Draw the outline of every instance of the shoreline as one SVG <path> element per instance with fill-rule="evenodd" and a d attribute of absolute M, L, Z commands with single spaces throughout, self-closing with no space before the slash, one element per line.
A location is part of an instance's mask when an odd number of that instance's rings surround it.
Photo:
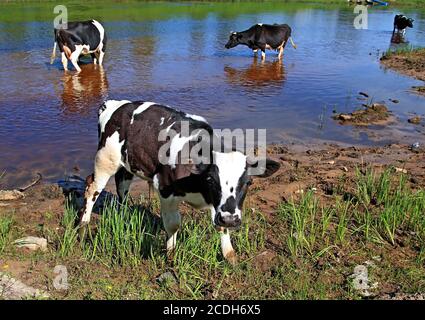
<path fill-rule="evenodd" d="M 247 298 L 278 299 L 309 298 L 359 299 L 364 292 L 349 289 L 346 284 L 354 267 L 379 256 L 369 271 L 379 286 L 368 291 L 374 299 L 421 299 L 425 284 L 412 279 L 413 274 L 425 278 L 425 268 L 420 262 L 425 251 L 422 240 L 425 224 L 415 230 L 400 226 L 389 239 L 379 224 L 369 226 L 374 230 L 372 239 L 358 229 L 365 213 L 353 200 L 359 197 L 359 185 L 372 177 L 377 184 L 386 174 L 396 187 L 401 178 L 405 183 L 407 192 L 422 194 L 425 183 L 425 149 L 421 146 L 413 150 L 409 145 L 394 145 L 364 148 L 330 145 L 312 149 L 280 144 L 269 146 L 268 151 L 271 158 L 281 163 L 281 169 L 269 179 L 255 179 L 246 198 L 242 229 L 234 233 L 233 239 L 241 264 L 235 269 L 227 264 L 219 254 L 213 257 L 208 254 L 214 250 L 217 233 L 213 230 L 208 213 L 182 205 L 183 228 L 178 238 L 179 248 L 174 263 L 167 260 L 162 249 L 165 235 L 159 215 L 158 201 L 154 195 L 149 201 L 147 184 L 139 179 L 133 184 L 130 193 L 137 208 L 132 214 L 148 214 L 140 235 L 153 251 L 146 256 L 142 252 L 133 257 L 128 249 L 128 262 L 110 260 L 117 252 L 100 252 L 90 259 L 80 245 L 68 238 L 72 229 L 64 220 L 70 213 L 68 198 L 78 207 L 82 204 L 83 181 L 74 180 L 64 189 L 57 185 L 39 184 L 25 191 L 25 198 L 14 201 L 0 201 L 0 221 L 9 218 L 13 221 L 4 250 L 0 257 L 0 270 L 38 289 L 48 293 L 52 299 L 82 299 L 90 292 L 93 299 L 109 298 L 111 294 L 120 299 L 163 298 L 169 294 L 177 300 L 192 297 L 187 288 L 203 280 L 210 289 L 197 296 L 204 299 L 237 299 L 242 291 Z M 46 284 L 56 263 L 66 265 L 73 281 L 78 281 L 78 286 L 72 284 L 67 292 L 58 291 Z M 16 248 L 12 241 L 23 236 L 36 236 L 48 239 L 48 251 L 41 253 Z M 304 219 L 306 236 L 312 237 L 311 228 L 316 228 L 313 248 L 295 241 L 293 218 L 298 214 Z M 168 271 L 175 277 L 171 285 L 158 285 L 158 277 Z M 98 202 L 91 224 L 95 229 L 103 220 Z M 321 235 L 325 210 L 336 210 L 330 218 L 326 233 Z M 112 178 L 102 199 L 111 199 L 116 192 Z M 377 214 L 374 219 L 380 219 L 378 213 L 387 205 L 376 205 L 373 199 L 368 208 Z M 347 217 L 343 219 L 338 208 L 344 203 L 350 206 Z M 226 285 L 213 295 L 214 284 L 224 278 Z M 295 280 L 297 274 L 308 291 L 303 293 Z M 91 273 L 81 272 L 81 263 L 90 268 Z M 145 239 L 144 231 L 156 235 L 151 240 Z M 413 270 L 411 276 L 399 273 L 404 269 Z M 106 205 L 103 209 L 118 214 L 117 210 Z M 283 285 L 288 295 L 282 295 L 278 289 Z M 148 295 L 140 296 L 138 287 Z M 245 272 L 246 268 L 250 271 L 248 277 Z M 335 244 L 329 247 L 328 240 Z M 206 267 L 212 265 L 217 265 L 212 269 Z M 341 229 L 341 223 L 347 224 Z"/>
<path fill-rule="evenodd" d="M 380 59 L 381 64 L 385 67 L 407 76 L 414 78 L 420 81 L 425 82 L 425 48 L 412 48 L 411 47 L 404 49 L 394 51 L 396 52 L 390 51 L 386 52 Z M 422 84 L 424 85 L 411 88 L 414 92 L 423 96 L 425 95 L 425 83 Z"/>

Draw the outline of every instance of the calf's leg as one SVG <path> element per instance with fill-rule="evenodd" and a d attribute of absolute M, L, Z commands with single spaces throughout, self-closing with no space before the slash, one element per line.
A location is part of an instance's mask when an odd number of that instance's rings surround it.
<path fill-rule="evenodd" d="M 119 134 L 115 134 L 107 139 L 105 146 L 98 150 L 95 159 L 94 174 L 88 177 L 86 181 L 86 186 L 84 198 L 84 205 L 81 211 L 79 224 L 80 228 L 80 236 L 84 237 L 85 228 L 89 223 L 93 207 L 98 197 L 105 187 L 111 176 L 112 176 L 119 170 L 120 166 L 121 152 L 120 154 L 121 145 L 119 142 Z"/>
<path fill-rule="evenodd" d="M 71 62 L 76 70 L 77 72 L 81 72 L 81 69 L 78 64 L 78 59 L 81 54 L 82 50 L 83 50 L 82 46 L 76 46 L 74 53 L 73 51 L 70 57 Z"/>
<path fill-rule="evenodd" d="M 283 54 L 284 49 L 284 45 L 282 45 L 279 49 L 278 59 L 281 59 Z"/>
<path fill-rule="evenodd" d="M 104 53 L 101 49 L 99 52 L 98 64 L 101 65 L 103 64 L 103 62 L 105 51 Z"/>
<path fill-rule="evenodd" d="M 98 62 L 98 54 L 96 53 L 91 53 L 92 61 L 93 59 L 93 64 L 97 64 Z"/>
<path fill-rule="evenodd" d="M 64 70 L 67 71 L 68 69 L 68 60 L 64 52 L 62 52 L 61 55 L 61 61 L 63 65 Z"/>
<path fill-rule="evenodd" d="M 167 242 L 166 246 L 167 250 L 167 254 L 170 254 L 175 249 L 176 243 L 177 232 L 180 227 L 181 223 L 181 217 L 178 208 L 179 201 L 175 200 L 172 196 L 169 198 L 164 198 L 160 197 L 161 203 L 161 216 L 163 221 L 164 227 L 167 233 Z"/>
<path fill-rule="evenodd" d="M 130 185 L 134 176 L 133 174 L 129 172 L 123 167 L 118 170 L 118 171 L 115 175 L 115 180 L 117 193 L 118 195 L 120 204 L 123 204 L 127 195 L 129 191 Z"/>
<path fill-rule="evenodd" d="M 230 230 L 226 228 L 221 228 L 220 232 L 222 253 L 224 257 L 230 264 L 235 265 L 237 262 L 237 257 L 232 246 L 230 236 Z"/>

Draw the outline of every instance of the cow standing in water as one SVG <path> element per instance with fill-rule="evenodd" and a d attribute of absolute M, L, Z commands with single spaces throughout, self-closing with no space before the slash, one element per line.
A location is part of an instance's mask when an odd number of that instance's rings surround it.
<path fill-rule="evenodd" d="M 411 18 L 409 18 L 404 15 L 396 15 L 394 19 L 394 26 L 392 35 L 394 36 L 396 29 L 399 34 L 401 30 L 402 36 L 406 35 L 405 34 L 407 26 L 408 27 L 413 28 L 413 24 L 414 20 Z"/>
<path fill-rule="evenodd" d="M 267 49 L 279 51 L 278 57 L 281 59 L 284 49 L 288 40 L 289 40 L 294 48 L 296 48 L 291 36 L 292 29 L 286 24 L 275 24 L 271 25 L 265 24 L 256 24 L 247 30 L 240 32 L 232 32 L 225 48 L 229 49 L 241 44 L 247 46 L 256 53 L 261 49 L 262 59 L 265 59 L 265 50 Z"/>
<path fill-rule="evenodd" d="M 103 27 L 97 20 L 88 20 L 90 21 L 76 22 L 68 22 L 66 30 L 65 28 L 54 29 L 55 39 L 51 60 L 51 65 L 55 59 L 56 45 L 58 46 L 61 53 L 61 58 L 64 70 L 68 70 L 68 59 L 79 73 L 81 69 L 78 64 L 78 59 L 80 55 L 92 54 L 91 55 L 95 64 L 102 65 L 106 47 L 106 35 Z"/>
<path fill-rule="evenodd" d="M 98 197 L 111 177 L 115 176 L 116 187 L 120 203 L 124 201 L 134 175 L 152 183 L 160 198 L 162 219 L 167 235 L 167 251 L 171 252 L 175 248 L 177 232 L 182 222 L 178 207 L 181 202 L 186 202 L 196 209 L 210 209 L 212 223 L 221 233 L 221 244 L 223 256 L 231 263 L 237 262 L 231 242 L 229 228 L 236 228 L 241 224 L 243 203 L 251 180 L 248 169 L 247 156 L 238 151 L 225 152 L 214 150 L 211 144 L 213 140 L 213 130 L 203 117 L 189 114 L 152 102 L 108 100 L 99 108 L 99 119 L 98 123 L 99 137 L 98 149 L 95 157 L 94 174 L 87 177 L 83 209 L 79 212 L 80 220 L 79 225 L 83 233 L 90 220 L 92 209 Z M 258 177 L 268 177 L 279 169 L 279 163 L 265 158 L 262 164 L 258 161 L 257 170 L 264 172 Z M 202 158 L 196 148 L 201 136 L 202 142 L 206 141 L 206 154 L 209 160 L 196 161 Z M 190 157 L 187 162 L 182 161 L 185 147 L 190 148 Z M 163 135 L 170 132 L 175 133 L 167 140 Z M 169 159 L 161 160 L 167 153 Z M 192 158 L 192 150 L 196 150 Z M 183 130 L 186 125 L 188 130 Z"/>

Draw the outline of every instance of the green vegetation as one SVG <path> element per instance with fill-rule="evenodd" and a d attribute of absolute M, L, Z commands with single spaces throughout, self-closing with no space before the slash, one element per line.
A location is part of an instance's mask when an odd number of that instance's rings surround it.
<path fill-rule="evenodd" d="M 70 199 L 65 203 L 64 213 L 62 218 L 61 225 L 65 231 L 61 234 L 55 233 L 58 244 L 57 248 L 57 252 L 60 257 L 65 257 L 71 254 L 75 249 L 77 244 L 78 236 L 78 230 L 75 226 L 75 222 L 77 218 L 77 213 L 73 206 L 76 205 L 72 203 L 72 199 Z"/>
<path fill-rule="evenodd" d="M 321 9 L 353 10 L 353 6 L 348 5 L 345 0 L 323 0 L 281 1 L 277 0 L 273 1 L 185 1 L 178 3 L 174 1 L 128 1 L 124 2 L 111 0 L 107 1 L 73 1 L 65 0 L 60 3 L 67 6 L 70 21 L 71 20 L 98 19 L 102 21 L 141 21 L 158 20 L 179 17 L 189 16 L 196 19 L 202 19 L 212 14 L 222 18 L 228 18 L 235 17 L 241 14 L 257 14 L 261 8 L 261 12 L 280 12 L 285 13 L 314 8 Z M 0 3 L 0 21 L 5 22 L 50 21 L 58 15 L 53 13 L 53 9 L 57 2 L 53 1 L 12 1 Z M 425 7 L 425 2 L 417 0 L 399 0 L 396 5 L 408 5 Z"/>
<path fill-rule="evenodd" d="M 425 49 L 423 48 L 416 48 L 411 45 L 408 45 L 404 46 L 399 46 L 395 48 L 391 48 L 387 49 L 387 51 L 383 53 L 382 57 L 384 59 L 394 55 L 403 55 L 407 56 L 411 54 L 425 52 Z"/>
<path fill-rule="evenodd" d="M 423 214 L 425 207 L 425 191 L 421 190 L 413 192 L 407 188 L 407 177 L 402 174 L 396 182 L 391 179 L 394 169 L 388 169 L 378 176 L 371 170 L 367 170 L 364 174 L 357 170 L 356 188 L 353 194 L 344 193 L 335 195 L 334 201 L 329 205 L 319 205 L 318 200 L 311 191 L 302 197 L 300 201 L 282 204 L 279 210 L 280 215 L 287 223 L 290 230 L 287 240 L 288 247 L 293 257 L 304 253 L 313 258 L 319 257 L 335 245 L 343 246 L 356 241 L 395 245 L 398 234 L 409 233 L 423 247 L 425 243 L 425 218 Z"/>
<path fill-rule="evenodd" d="M 0 254 L 3 253 L 3 252 L 5 248 L 8 244 L 10 240 L 11 227 L 12 227 L 13 222 L 12 218 L 7 216 L 3 217 L 0 216 Z"/>
<path fill-rule="evenodd" d="M 410 190 L 407 175 L 395 172 L 395 168 L 389 168 L 379 174 L 371 169 L 357 169 L 354 182 L 349 188 L 343 176 L 327 198 L 319 198 L 313 190 L 307 191 L 297 200 L 282 203 L 271 220 L 257 210 L 249 208 L 249 198 L 244 213 L 244 222 L 240 230 L 233 232 L 232 239 L 240 262 L 233 267 L 223 259 L 220 248 L 220 237 L 211 224 L 209 213 L 183 208 L 183 224 L 179 233 L 176 250 L 172 256 L 167 256 L 165 250 L 165 234 L 158 213 L 159 209 L 156 200 L 148 208 L 145 198 L 119 206 L 115 200 L 106 200 L 100 215 L 95 215 L 84 242 L 79 242 L 75 226 L 76 204 L 73 198 L 68 199 L 58 230 L 52 226 L 47 232 L 54 249 L 44 254 L 32 255 L 29 259 L 53 265 L 66 264 L 71 275 L 71 289 L 64 298 L 93 299 L 180 299 L 184 298 L 203 299 L 219 298 L 224 299 L 327 299 L 332 298 L 355 299 L 360 297 L 351 284 L 348 277 L 355 266 L 377 258 L 375 266 L 369 270 L 372 279 L 386 286 L 400 286 L 405 293 L 423 292 L 425 288 L 425 215 L 425 189 Z M 0 218 L 0 250 L 10 256 L 16 255 L 8 241 L 12 226 L 11 218 Z M 402 268 L 398 259 L 403 250 Z"/>

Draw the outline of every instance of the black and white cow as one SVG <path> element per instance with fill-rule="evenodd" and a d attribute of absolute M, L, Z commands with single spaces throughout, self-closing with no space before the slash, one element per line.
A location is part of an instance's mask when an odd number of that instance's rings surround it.
<path fill-rule="evenodd" d="M 62 64 L 65 70 L 68 70 L 68 58 L 79 73 L 81 69 L 78 64 L 78 59 L 80 55 L 92 54 L 91 55 L 95 64 L 102 65 L 106 47 L 106 41 L 107 41 L 104 27 L 97 20 L 88 20 L 90 21 L 76 22 L 68 22 L 66 30 L 65 28 L 54 29 L 55 39 L 51 60 L 51 65 L 55 58 L 57 44 L 61 53 Z"/>
<path fill-rule="evenodd" d="M 398 34 L 401 31 L 403 35 L 404 36 L 407 27 L 413 28 L 413 24 L 414 20 L 411 18 L 409 18 L 404 15 L 396 15 L 394 19 L 394 24 L 393 33 L 393 37 L 396 30 L 397 30 Z"/>
<path fill-rule="evenodd" d="M 167 253 L 175 249 L 177 232 L 181 223 L 178 206 L 183 201 L 198 209 L 206 208 L 210 209 L 212 222 L 221 234 L 221 244 L 223 256 L 233 264 L 236 260 L 230 237 L 229 228 L 235 228 L 241 224 L 242 214 L 242 207 L 251 179 L 248 173 L 247 155 L 237 151 L 224 152 L 208 149 L 208 154 L 211 158 L 210 162 L 197 162 L 192 159 L 184 164 L 179 158 L 185 145 L 193 149 L 199 139 L 200 131 L 210 138 L 214 131 L 203 117 L 189 114 L 151 102 L 138 102 L 108 100 L 99 108 L 99 119 L 98 123 L 99 137 L 98 149 L 95 157 L 94 174 L 87 177 L 84 205 L 80 213 L 80 226 L 82 231 L 89 222 L 93 206 L 111 176 L 115 175 L 116 188 L 121 204 L 128 193 L 131 181 L 135 175 L 152 183 L 160 198 L 162 220 L 167 234 Z M 264 172 L 261 177 L 269 176 L 279 169 L 280 164 L 268 159 L 262 167 Z M 169 133 L 172 129 L 175 135 L 167 140 L 159 139 L 160 134 Z M 182 124 L 188 124 L 188 134 L 183 134 Z M 165 149 L 169 159 L 165 161 L 160 160 Z"/>
<path fill-rule="evenodd" d="M 293 47 L 296 48 L 291 36 L 292 29 L 286 24 L 275 24 L 271 25 L 265 24 L 256 24 L 247 30 L 240 32 L 232 32 L 225 48 L 229 49 L 241 44 L 247 46 L 256 53 L 258 49 L 261 50 L 262 58 L 265 59 L 265 50 L 267 49 L 279 51 L 279 59 L 281 58 L 288 39 L 289 39 Z"/>

